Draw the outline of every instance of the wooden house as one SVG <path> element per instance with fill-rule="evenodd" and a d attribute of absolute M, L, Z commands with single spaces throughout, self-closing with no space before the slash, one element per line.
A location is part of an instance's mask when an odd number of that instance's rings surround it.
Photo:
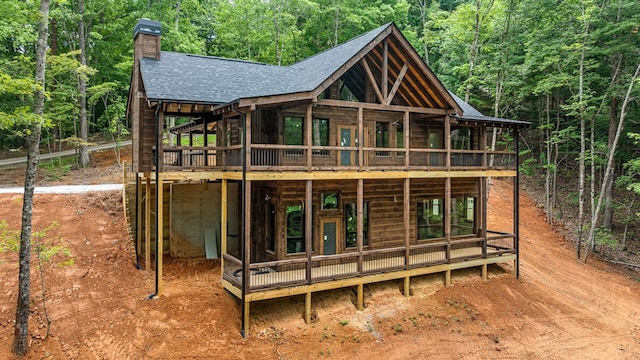
<path fill-rule="evenodd" d="M 306 296 L 305 321 L 310 321 L 312 292 L 352 286 L 357 289 L 357 308 L 363 308 L 363 285 L 373 282 L 402 279 L 408 296 L 411 276 L 442 272 L 448 285 L 451 270 L 478 266 L 486 278 L 487 264 L 513 262 L 518 273 L 518 192 L 513 193 L 513 227 L 506 232 L 487 229 L 487 178 L 495 177 L 511 178 L 518 187 L 518 132 L 529 123 L 484 116 L 445 88 L 392 22 L 293 65 L 277 66 L 239 60 L 161 51 L 161 24 L 142 18 L 134 29 L 135 58 L 127 111 L 132 123 L 133 156 L 127 188 L 130 200 L 128 208 L 137 248 L 149 267 L 150 253 L 155 253 L 156 288 L 153 296 L 161 294 L 163 253 L 175 257 L 221 257 L 221 284 L 243 304 L 243 335 L 247 329 L 251 301 L 302 294 Z M 504 140 L 491 151 L 491 139 L 494 134 Z"/>

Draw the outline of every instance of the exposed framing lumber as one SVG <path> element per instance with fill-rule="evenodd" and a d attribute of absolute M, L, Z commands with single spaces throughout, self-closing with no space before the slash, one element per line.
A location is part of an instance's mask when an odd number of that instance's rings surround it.
<path fill-rule="evenodd" d="M 148 173 L 144 175 L 146 179 L 145 186 L 145 221 L 144 225 L 145 233 L 145 270 L 148 271 L 150 270 L 150 253 L 151 231 L 151 193 L 150 178 Z"/>
<path fill-rule="evenodd" d="M 388 44 L 388 40 L 386 37 L 383 41 L 382 69 L 381 90 L 384 97 L 383 103 L 388 104 L 388 87 L 389 69 L 388 62 L 389 64 Z"/>
<path fill-rule="evenodd" d="M 384 103 L 385 98 L 384 97 L 377 83 L 377 81 L 366 59 L 366 57 L 363 57 L 360 62 L 362 66 L 366 73 L 370 83 L 371 84 L 378 99 L 380 103 Z"/>
<path fill-rule="evenodd" d="M 428 108 L 393 105 L 389 105 L 370 103 L 350 102 L 350 101 L 327 99 L 318 99 L 316 104 L 327 106 L 349 108 L 362 108 L 370 110 L 377 110 L 403 112 L 408 111 L 412 113 L 428 114 L 433 115 L 446 115 L 453 112 L 449 109 Z"/>
<path fill-rule="evenodd" d="M 399 88 L 404 77 L 408 69 L 408 64 L 409 63 L 405 62 L 391 90 L 391 91 L 387 97 L 385 103 L 387 105 L 391 105 L 391 103 L 396 93 Z"/>
<path fill-rule="evenodd" d="M 224 278 L 224 256 L 227 252 L 228 230 L 228 179 L 222 179 L 221 184 L 221 239 L 220 268 L 222 269 L 221 273 L 221 277 Z"/>

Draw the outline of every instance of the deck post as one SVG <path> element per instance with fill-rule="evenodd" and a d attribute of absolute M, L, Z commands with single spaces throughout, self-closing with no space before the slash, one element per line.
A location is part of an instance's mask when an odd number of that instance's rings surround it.
<path fill-rule="evenodd" d="M 403 210 L 404 234 L 405 256 L 405 268 L 407 271 L 410 267 L 410 179 L 406 178 L 404 181 L 403 192 L 403 204 L 404 202 Z"/>
<path fill-rule="evenodd" d="M 487 281 L 487 270 L 488 266 L 486 263 L 482 265 L 481 273 L 482 275 L 482 279 L 483 281 Z"/>
<path fill-rule="evenodd" d="M 410 126 L 409 122 L 410 118 L 410 114 L 409 111 L 405 111 L 403 117 L 403 138 L 405 155 L 404 160 L 405 167 L 408 172 L 410 165 L 410 140 L 410 136 L 409 132 Z"/>
<path fill-rule="evenodd" d="M 145 236 L 145 270 L 148 271 L 150 270 L 150 253 L 151 231 L 151 195 L 150 176 L 149 172 L 144 174 L 146 180 L 145 187 L 145 220 L 144 224 Z"/>
<path fill-rule="evenodd" d="M 305 224 L 304 230 L 305 240 L 305 248 L 307 260 L 306 267 L 306 274 L 307 284 L 311 285 L 312 281 L 311 270 L 312 260 L 311 262 L 312 252 L 312 217 L 313 213 L 312 200 L 312 180 L 306 180 L 305 199 L 306 197 L 304 210 Z"/>
<path fill-rule="evenodd" d="M 312 300 L 311 291 L 307 291 L 305 295 L 305 323 L 308 325 L 312 324 L 311 323 L 311 302 Z"/>
<path fill-rule="evenodd" d="M 250 113 L 241 115 L 243 122 L 243 147 L 242 190 L 242 225 L 241 229 L 242 233 L 242 253 L 241 257 L 242 271 L 242 284 L 241 301 L 244 307 L 242 314 L 242 325 L 241 334 L 243 338 L 247 338 L 249 334 L 249 300 L 246 298 L 250 291 L 250 273 L 251 251 L 250 247 L 251 229 L 251 180 L 247 180 L 247 173 L 250 167 L 251 156 L 249 140 L 251 135 L 248 129 L 251 125 Z"/>
<path fill-rule="evenodd" d="M 361 281 L 357 286 L 357 310 L 361 311 L 364 310 L 364 303 L 363 288 L 363 284 Z"/>
<path fill-rule="evenodd" d="M 363 149 L 364 145 L 364 123 L 363 108 L 358 106 L 357 115 L 357 137 L 356 142 L 357 140 L 358 168 L 361 172 L 364 167 L 364 153 Z"/>
<path fill-rule="evenodd" d="M 488 243 L 487 232 L 487 211 L 488 197 L 489 195 L 487 191 L 488 188 L 487 183 L 487 178 L 482 176 L 479 180 L 480 184 L 480 194 L 482 195 L 477 197 L 481 202 L 481 222 L 482 229 L 481 238 L 483 239 L 482 246 L 482 257 L 487 259 L 487 247 Z M 476 209 L 476 215 L 478 212 Z"/>
<path fill-rule="evenodd" d="M 224 256 L 227 252 L 228 224 L 228 210 L 227 206 L 228 200 L 228 179 L 222 179 L 221 184 L 221 240 L 221 249 L 220 258 L 221 278 L 224 278 Z"/>
<path fill-rule="evenodd" d="M 204 167 L 208 167 L 208 138 L 208 116 L 204 114 L 203 119 L 203 145 L 205 149 L 204 150 Z"/>
<path fill-rule="evenodd" d="M 444 222 L 445 240 L 447 244 L 446 251 L 446 257 L 447 263 L 451 263 L 451 210 L 451 178 L 446 176 L 445 181 L 445 187 Z"/>
<path fill-rule="evenodd" d="M 445 137 L 445 145 L 446 157 L 445 162 L 446 170 L 451 170 L 451 118 L 448 114 L 445 117 L 444 127 Z"/>
<path fill-rule="evenodd" d="M 519 253 L 519 133 L 518 129 L 514 129 L 515 155 L 516 177 L 515 175 L 513 188 L 514 194 L 514 201 L 513 205 L 514 217 L 513 221 L 514 231 L 514 245 L 516 253 L 515 268 L 515 275 L 518 280 L 520 276 L 519 261 L 520 254 Z"/>
<path fill-rule="evenodd" d="M 307 105 L 306 110 L 304 121 L 305 136 L 306 150 L 306 165 L 307 163 L 306 169 L 308 172 L 312 172 L 312 155 L 313 153 L 312 148 L 313 144 L 312 133 L 312 105 L 311 103 Z"/>
<path fill-rule="evenodd" d="M 448 268 L 445 272 L 445 287 L 449 287 L 451 284 L 451 270 L 449 269 Z"/>
<path fill-rule="evenodd" d="M 404 279 L 404 293 L 405 297 L 409 297 L 410 295 L 410 276 L 406 276 Z"/>
<path fill-rule="evenodd" d="M 162 293 L 163 281 L 162 277 L 163 261 L 163 240 L 164 236 L 163 231 L 164 224 L 163 223 L 163 190 L 162 173 L 157 174 L 156 185 L 157 202 L 156 217 L 156 227 L 157 225 L 156 234 L 157 234 L 156 241 L 156 258 L 157 265 L 156 269 L 157 285 L 157 289 L 156 296 L 160 296 Z"/>
<path fill-rule="evenodd" d="M 363 179 L 358 179 L 357 186 L 357 246 L 359 255 L 358 260 L 358 272 L 360 276 L 363 274 L 363 253 L 364 231 L 364 222 L 363 215 L 364 211 L 363 190 Z"/>
<path fill-rule="evenodd" d="M 243 303 L 242 330 L 242 334 L 244 338 L 247 338 L 248 334 L 249 327 L 250 301 L 246 299 L 245 299 Z"/>

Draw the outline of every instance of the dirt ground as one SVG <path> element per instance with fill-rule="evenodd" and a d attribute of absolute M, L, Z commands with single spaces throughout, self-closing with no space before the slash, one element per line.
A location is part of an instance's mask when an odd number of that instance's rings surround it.
<path fill-rule="evenodd" d="M 50 336 L 45 340 L 38 273 L 33 272 L 29 359 L 193 359 L 204 358 L 241 359 L 634 359 L 640 358 L 640 274 L 616 268 L 592 257 L 586 265 L 576 260 L 571 246 L 546 224 L 540 211 L 527 196 L 523 196 L 521 216 L 521 280 L 514 279 L 512 266 L 490 266 L 489 281 L 483 282 L 477 269 L 453 272 L 452 286 L 444 288 L 441 274 L 412 279 L 412 297 L 403 297 L 399 281 L 365 286 L 365 311 L 357 311 L 353 304 L 355 296 L 351 288 L 312 295 L 317 321 L 309 326 L 303 322 L 304 298 L 296 297 L 252 303 L 250 337 L 245 340 L 240 335 L 240 305 L 220 287 L 220 263 L 215 260 L 165 259 L 164 295 L 157 300 L 145 300 L 153 290 L 154 272 L 135 269 L 133 248 L 125 227 L 120 192 L 106 192 L 81 195 L 36 195 L 34 207 L 34 229 L 41 229 L 56 220 L 59 224 L 59 234 L 71 250 L 75 261 L 73 266 L 47 268 L 47 308 L 53 321 Z M 0 255 L 0 358 L 10 360 L 17 293 L 17 254 L 7 251 Z M 491 228 L 509 226 L 511 219 L 511 183 L 498 182 L 493 186 L 489 210 Z M 22 195 L 0 195 L 0 219 L 4 219 L 16 230 L 19 226 Z M 100 174 L 90 181 L 102 181 L 110 177 Z M 117 182 L 117 170 L 112 176 Z"/>

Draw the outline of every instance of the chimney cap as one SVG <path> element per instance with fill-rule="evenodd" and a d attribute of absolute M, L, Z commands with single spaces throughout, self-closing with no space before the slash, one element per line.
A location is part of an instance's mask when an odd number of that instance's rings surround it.
<path fill-rule="evenodd" d="M 140 33 L 148 34 L 153 35 L 160 36 L 162 32 L 162 25 L 160 22 L 152 20 L 145 18 L 140 18 L 134 28 L 134 39 Z"/>

